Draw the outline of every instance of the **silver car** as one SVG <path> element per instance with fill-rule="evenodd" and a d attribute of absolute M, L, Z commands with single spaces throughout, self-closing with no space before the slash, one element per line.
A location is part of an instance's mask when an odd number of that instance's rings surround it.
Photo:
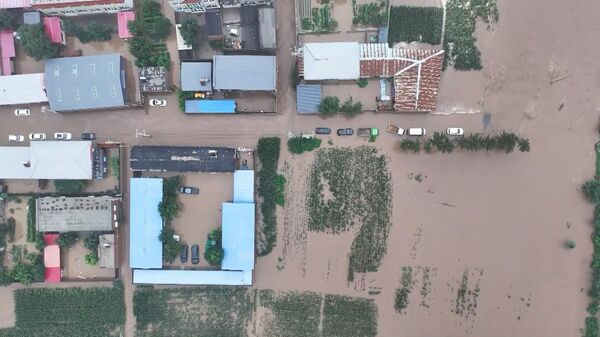
<path fill-rule="evenodd" d="M 9 135 L 8 140 L 14 142 L 23 142 L 25 139 L 26 138 L 22 135 Z"/>
<path fill-rule="evenodd" d="M 35 141 L 36 140 L 45 140 L 46 138 L 46 134 L 44 133 L 30 133 L 29 136 L 29 140 Z"/>
<path fill-rule="evenodd" d="M 54 139 L 57 140 L 71 140 L 72 138 L 72 134 L 67 132 L 58 132 L 54 133 Z"/>

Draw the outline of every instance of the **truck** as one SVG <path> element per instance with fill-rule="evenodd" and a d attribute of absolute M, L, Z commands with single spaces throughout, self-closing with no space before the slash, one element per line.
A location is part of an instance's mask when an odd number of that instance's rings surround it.
<path fill-rule="evenodd" d="M 387 128 L 387 132 L 394 134 L 400 135 L 404 135 L 405 131 L 405 130 L 392 124 L 388 124 Z"/>
<path fill-rule="evenodd" d="M 358 128 L 357 133 L 358 136 L 361 137 L 376 137 L 378 134 L 378 128 Z"/>

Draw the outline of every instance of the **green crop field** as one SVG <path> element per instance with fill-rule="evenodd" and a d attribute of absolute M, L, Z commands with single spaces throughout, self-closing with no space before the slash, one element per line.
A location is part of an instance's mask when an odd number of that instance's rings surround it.
<path fill-rule="evenodd" d="M 422 42 L 432 44 L 441 44 L 443 25 L 443 9 L 438 7 L 418 7 L 400 6 L 398 7 L 391 7 L 390 13 L 388 41 L 390 44 L 398 42 Z"/>
<path fill-rule="evenodd" d="M 125 312 L 121 285 L 117 284 L 114 288 L 85 288 L 50 289 L 46 288 L 16 290 L 14 294 L 15 298 L 15 307 L 16 323 L 14 328 L 6 329 L 0 329 L 0 337 L 35 337 L 39 336 L 52 337 L 95 337 L 118 336 L 124 324 Z"/>

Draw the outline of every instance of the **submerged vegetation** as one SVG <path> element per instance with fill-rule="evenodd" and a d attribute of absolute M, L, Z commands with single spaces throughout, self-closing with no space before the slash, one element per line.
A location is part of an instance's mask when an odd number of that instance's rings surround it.
<path fill-rule="evenodd" d="M 369 146 L 363 146 L 356 148 L 331 148 L 318 150 L 311 168 L 309 187 L 308 206 L 309 213 L 308 226 L 309 230 L 325 232 L 335 234 L 345 231 L 354 226 L 361 225 L 353 242 L 349 256 L 348 280 L 352 282 L 355 273 L 373 272 L 377 270 L 387 249 L 387 238 L 391 225 L 391 180 L 386 157 L 378 154 L 376 148 Z"/>
<path fill-rule="evenodd" d="M 432 44 L 441 44 L 443 25 L 443 8 L 437 7 L 425 7 L 399 6 L 397 7 L 391 7 L 390 12 L 388 42 L 391 44 L 399 42 L 420 42 Z"/>
<path fill-rule="evenodd" d="M 257 147 L 257 153 L 260 169 L 257 174 L 258 176 L 258 194 L 261 200 L 260 206 L 262 221 L 258 225 L 256 242 L 258 256 L 264 256 L 269 254 L 276 245 L 277 233 L 277 224 L 275 211 L 277 202 L 277 171 L 280 149 L 281 140 L 277 137 L 260 138 Z"/>

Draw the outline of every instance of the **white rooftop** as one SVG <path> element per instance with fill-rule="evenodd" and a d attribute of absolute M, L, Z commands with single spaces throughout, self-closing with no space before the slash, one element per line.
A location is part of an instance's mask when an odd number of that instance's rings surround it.
<path fill-rule="evenodd" d="M 359 52 L 359 42 L 329 42 L 327 43 L 307 43 L 303 45 L 304 80 L 351 80 L 358 79 L 360 75 Z"/>
<path fill-rule="evenodd" d="M 44 80 L 44 73 L 37 73 L 33 74 L 27 74 L 4 76 L 0 76 L 0 105 L 14 105 L 45 102 L 48 102 L 48 98 L 46 94 Z"/>

